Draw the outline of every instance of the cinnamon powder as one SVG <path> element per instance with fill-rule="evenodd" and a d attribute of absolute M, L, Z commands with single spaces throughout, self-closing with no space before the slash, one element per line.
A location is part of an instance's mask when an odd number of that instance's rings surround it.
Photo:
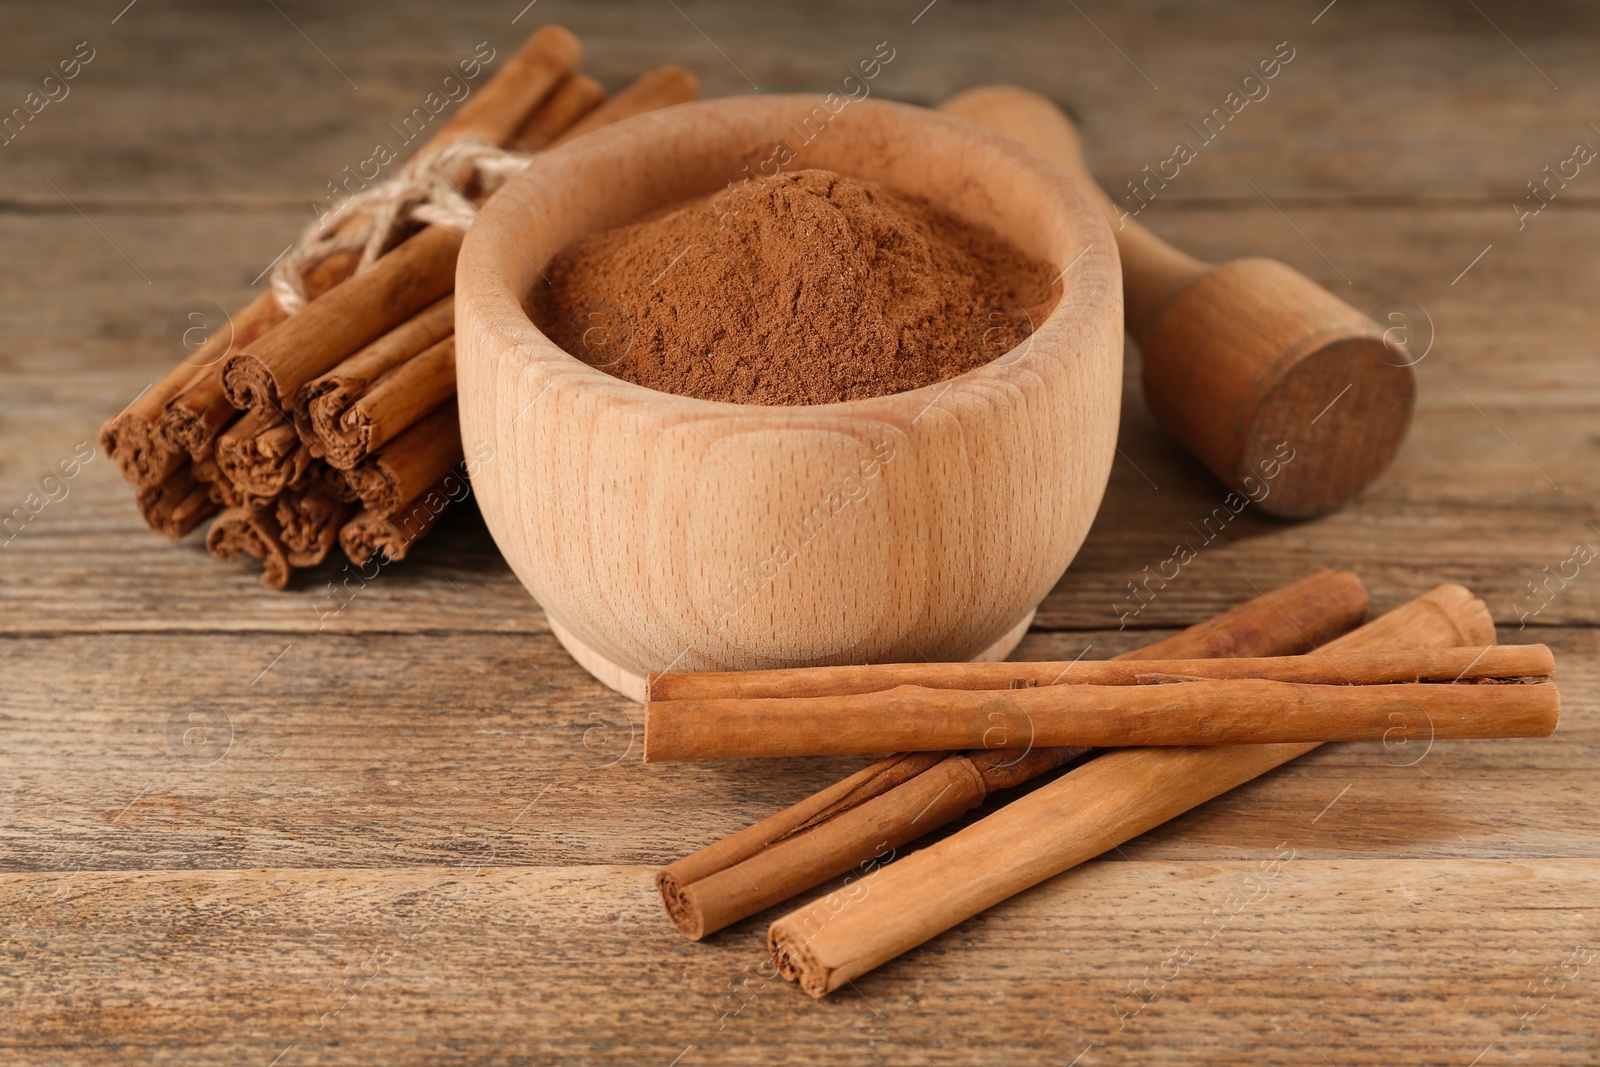
<path fill-rule="evenodd" d="M 967 225 L 925 201 L 814 168 L 729 189 L 709 199 L 586 238 L 561 251 L 546 272 L 550 283 L 534 293 L 531 314 L 547 335 L 565 350 L 616 376 L 653 389 L 712 400 L 771 405 L 815 404 L 869 398 L 939 382 L 996 359 L 1026 338 L 1048 313 L 1057 295 L 1050 267 L 1027 258 L 996 234 Z"/>

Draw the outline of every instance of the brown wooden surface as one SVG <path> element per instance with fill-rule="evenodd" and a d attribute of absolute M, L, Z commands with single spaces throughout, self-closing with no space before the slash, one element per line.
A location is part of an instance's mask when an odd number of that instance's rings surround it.
<path fill-rule="evenodd" d="M 511 26 L 523 3 L 332 8 L 116 1 L 84 7 L 0 5 L 0 103 L 7 111 L 85 38 L 98 54 L 0 159 L 0 512 L 20 504 L 44 473 L 171 363 L 165 321 L 180 301 L 241 305 L 323 188 L 484 39 L 505 56 L 537 20 L 563 20 L 585 41 L 588 68 L 613 91 L 643 67 L 681 61 L 715 94 L 826 87 L 886 39 L 898 50 L 873 92 L 926 103 L 978 82 L 1014 80 L 1055 96 L 1080 117 L 1093 170 L 1116 191 L 1284 39 L 1297 56 L 1140 218 L 1205 259 L 1260 253 L 1284 259 L 1365 311 L 1395 300 L 1425 307 L 1436 328 L 1411 437 L 1394 467 L 1343 513 L 1301 526 L 1244 513 L 1119 633 L 1126 583 L 1165 560 L 1224 491 L 1159 432 L 1130 384 L 1112 482 L 1094 531 L 1018 653 L 1031 658 L 1111 655 L 1323 564 L 1357 569 L 1380 610 L 1445 579 L 1465 582 L 1487 600 L 1506 640 L 1545 640 L 1556 650 L 1565 714 L 1552 741 L 1438 743 L 1426 752 L 1331 745 L 952 931 L 820 1004 L 763 975 L 759 916 L 696 946 L 675 934 L 650 888 L 651 869 L 835 779 L 858 759 L 643 767 L 638 712 L 571 665 L 467 508 L 330 618 L 329 564 L 275 595 L 190 541 L 173 547 L 142 528 L 126 485 L 99 455 L 0 552 L 0 1062 L 25 1064 L 270 1063 L 1074 1063 L 1590 1064 L 1600 1046 L 1599 563 L 1588 565 L 1519 631 L 1529 588 L 1584 543 L 1600 549 L 1600 304 L 1600 174 L 1592 163 L 1520 232 L 1510 205 L 1581 140 L 1600 147 L 1594 62 L 1600 19 L 1587 5 L 1331 5 L 1285 5 L 933 5 L 811 3 L 763 12 L 708 4 L 539 4 Z M 1249 873 L 1293 848 L 1294 858 L 1234 915 Z"/>

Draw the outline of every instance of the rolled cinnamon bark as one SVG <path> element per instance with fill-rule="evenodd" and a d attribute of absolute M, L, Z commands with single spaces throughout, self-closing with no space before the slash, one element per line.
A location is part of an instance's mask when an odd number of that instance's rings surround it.
<path fill-rule="evenodd" d="M 233 327 L 228 334 L 211 338 L 218 344 L 218 352 L 208 352 L 211 341 L 196 354 L 205 360 L 200 370 L 192 375 L 184 389 L 167 404 L 160 418 L 159 431 L 169 447 L 184 449 L 192 458 L 202 458 L 210 454 L 216 438 L 238 415 L 238 409 L 228 402 L 222 386 L 222 364 L 228 356 L 253 342 L 287 317 L 271 293 L 266 291 L 232 317 Z M 354 268 L 357 257 L 352 254 L 341 257 L 346 277 Z"/>
<path fill-rule="evenodd" d="M 1067 764 L 1085 752 L 1079 747 L 975 752 L 942 756 L 931 752 L 892 756 L 799 803 L 659 870 L 655 880 L 670 918 L 683 934 L 696 940 L 822 882 L 864 865 L 954 819 L 946 805 L 930 812 L 927 798 L 953 782 L 970 810 L 996 789 L 1008 787 Z M 1300 652 L 1349 630 L 1365 617 L 1368 599 L 1355 575 L 1323 569 L 1150 645 L 1118 656 L 1117 660 L 1235 656 L 1264 656 Z M 657 676 L 653 685 L 668 679 L 701 679 L 687 689 L 703 692 L 710 675 Z M 937 769 L 926 784 L 914 780 Z M 999 665 L 1023 670 L 1025 662 Z M 774 677 L 792 672 L 753 672 Z"/>
<path fill-rule="evenodd" d="M 228 357 L 250 345 L 288 317 L 270 292 L 264 293 L 231 317 L 231 329 L 214 335 L 185 362 L 197 368 L 182 392 L 169 402 L 160 416 L 158 432 L 169 448 L 185 450 L 196 460 L 210 454 L 217 436 L 238 417 L 238 409 L 228 400 L 223 387 L 223 370 Z M 336 253 L 310 267 L 303 276 L 307 295 L 315 299 L 351 275 L 359 262 L 359 252 Z"/>
<path fill-rule="evenodd" d="M 154 485 L 174 473 L 190 456 L 190 437 L 198 447 L 203 430 L 188 425 L 191 420 L 220 429 L 238 413 L 224 401 L 221 410 L 211 412 L 207 404 L 221 401 L 221 361 L 230 351 L 257 338 L 272 324 L 282 322 L 283 314 L 270 294 L 263 294 L 231 318 L 229 330 L 215 332 L 193 354 L 101 427 L 101 448 L 115 463 L 127 481 L 140 486 Z M 182 409 L 182 435 L 175 435 L 163 426 L 173 405 L 195 405 L 196 414 Z M 203 400 L 206 380 L 219 382 L 212 400 Z"/>
<path fill-rule="evenodd" d="M 263 414 L 285 414 L 285 407 L 303 385 L 334 367 L 347 356 L 386 333 L 454 290 L 454 267 L 464 235 L 446 228 L 428 226 L 377 260 L 369 270 L 353 275 L 225 361 L 222 378 L 227 400 L 235 407 Z"/>
<path fill-rule="evenodd" d="M 222 474 L 231 482 L 238 497 L 247 502 L 265 504 L 303 475 L 313 457 L 293 426 L 274 410 L 266 413 L 251 411 L 244 415 L 215 441 L 215 457 Z"/>
<path fill-rule="evenodd" d="M 214 451 L 201 459 L 191 460 L 190 469 L 194 477 L 208 488 L 212 500 L 222 508 L 243 506 L 244 501 L 229 478 L 223 474 L 216 460 Z"/>
<path fill-rule="evenodd" d="M 300 387 L 336 366 L 340 361 L 454 290 L 454 266 L 463 235 L 430 225 L 389 251 L 367 269 L 336 286 L 296 315 L 225 361 L 222 381 L 228 401 L 236 408 L 285 413 Z M 503 146 L 579 58 L 582 51 L 575 37 L 560 26 L 547 26 L 534 33 L 518 52 L 428 143 L 432 148 L 467 136 Z"/>
<path fill-rule="evenodd" d="M 101 429 L 99 439 L 102 452 L 109 456 L 127 481 L 141 487 L 156 487 L 187 464 L 188 454 L 169 446 L 159 433 L 159 421 L 164 407 L 185 389 L 197 370 L 192 364 L 185 362 L 173 367 L 164 378 L 144 391 L 121 412 L 106 422 Z"/>
<path fill-rule="evenodd" d="M 135 500 L 143 517 L 151 528 L 172 540 L 179 540 L 220 509 L 220 504 L 213 499 L 210 486 L 195 476 L 187 457 L 183 456 L 182 464 L 158 484 L 138 487 Z"/>
<path fill-rule="evenodd" d="M 674 702 L 663 703 L 647 722 L 646 762 L 706 759 L 851 754 L 889 749 L 950 751 L 967 748 L 1007 748 L 1022 745 L 1107 747 L 1276 744 L 1299 742 L 1445 740 L 1547 737 L 1555 731 L 1560 700 L 1555 684 L 1301 684 L 1258 679 L 1231 679 L 1142 686 L 1061 686 L 1010 693 L 906 688 L 866 697 L 871 707 L 849 703 L 860 698 L 810 698 L 813 708 L 795 712 L 773 710 L 777 702 L 705 702 L 695 715 L 673 715 Z"/>
<path fill-rule="evenodd" d="M 363 509 L 345 523 L 339 534 L 340 545 L 353 565 L 362 566 L 376 553 L 381 552 L 389 563 L 404 560 L 412 546 L 432 529 L 445 508 L 465 495 L 466 479 L 451 473 L 432 484 L 425 491 L 390 514 L 385 514 Z"/>
<path fill-rule="evenodd" d="M 1555 727 L 1559 700 L 1554 685 L 1473 685 L 1493 681 L 1547 681 L 1554 659 L 1544 645 L 1341 653 L 1261 659 L 1163 661 L 1154 665 L 1082 661 L 1063 668 L 1055 685 L 1004 690 L 939 689 L 909 685 L 882 692 L 827 697 L 652 701 L 645 708 L 645 761 L 845 754 L 890 750 L 942 750 L 1069 745 L 1092 747 L 1278 743 L 1306 741 L 1402 740 L 1413 731 L 1444 740 L 1548 736 Z"/>
<path fill-rule="evenodd" d="M 280 535 L 275 509 L 270 506 L 257 507 L 230 507 L 220 514 L 207 532 L 206 547 L 214 557 L 225 562 L 231 562 L 246 554 L 259 559 L 264 568 L 260 578 L 263 585 L 278 591 L 285 587 L 292 572 Z"/>
<path fill-rule="evenodd" d="M 456 404 L 452 400 L 411 426 L 385 447 L 355 468 L 346 472 L 347 478 L 367 510 L 384 515 L 396 514 L 407 501 L 416 499 L 464 460 Z"/>
<path fill-rule="evenodd" d="M 690 71 L 677 65 L 667 65 L 644 72 L 635 81 L 586 115 L 549 143 L 548 147 L 554 149 L 578 137 L 625 118 L 696 99 L 699 93 L 698 78 Z"/>
<path fill-rule="evenodd" d="M 455 338 L 449 335 L 383 375 L 335 419 L 327 418 L 327 407 L 317 424 L 317 441 L 323 445 L 328 463 L 348 472 L 426 415 L 455 397 Z M 317 420 L 316 404 L 313 400 L 313 420 Z"/>
<path fill-rule="evenodd" d="M 561 81 L 544 102 L 528 119 L 510 142 L 509 147 L 514 150 L 529 153 L 543 149 L 578 121 L 605 101 L 606 95 L 600 84 L 593 78 L 574 71 Z"/>
<path fill-rule="evenodd" d="M 1205 622 L 1116 659 L 1207 659 L 1302 654 L 1353 628 L 1366 617 L 1367 594 L 1355 574 L 1322 569 L 1265 595 L 1245 602 Z M 756 671 L 654 674 L 648 678 L 648 700 L 795 697 L 877 692 L 903 685 L 919 685 L 939 688 L 1003 689 L 1019 678 L 1038 685 L 1052 685 L 1071 664 L 1064 662 L 1005 662 L 994 663 L 853 665 Z"/>
<path fill-rule="evenodd" d="M 446 143 L 461 137 L 472 136 L 494 145 L 506 145 L 529 115 L 580 62 L 582 54 L 581 44 L 571 32 L 558 25 L 548 25 L 534 32 L 524 44 L 476 94 L 468 98 L 429 144 Z"/>
<path fill-rule="evenodd" d="M 768 945 L 781 973 L 813 996 L 820 997 L 1006 898 L 1095 856 L 1313 748 L 1315 744 L 1260 745 L 1122 749 L 1101 755 L 947 838 L 777 920 L 769 928 Z M 1494 626 L 1483 603 L 1460 585 L 1443 585 L 1331 643 L 1329 651 L 1476 646 L 1494 644 Z"/>
<path fill-rule="evenodd" d="M 449 360 L 434 352 L 432 360 L 416 367 L 410 365 L 454 333 L 454 298 L 451 294 L 380 337 L 298 391 L 294 411 L 296 426 L 315 454 L 341 469 L 350 469 L 421 416 L 454 395 L 453 344 Z"/>
<path fill-rule="evenodd" d="M 310 487 L 286 489 L 275 501 L 275 512 L 287 563 L 296 568 L 310 567 L 320 563 L 339 540 L 340 530 L 356 509 L 355 502 L 338 499 L 319 485 L 313 483 Z"/>
<path fill-rule="evenodd" d="M 214 439 L 235 419 L 239 405 L 229 402 L 222 376 L 227 357 L 242 350 L 288 317 L 269 293 L 264 293 L 232 316 L 231 330 L 220 332 L 102 428 L 101 446 L 130 481 L 142 486 L 155 486 L 177 471 L 186 450 L 194 460 L 209 456 Z M 552 25 L 535 32 L 524 45 L 440 130 L 432 145 L 468 135 L 502 145 L 577 63 L 582 49 L 567 30 Z M 338 254 L 313 265 L 304 278 L 308 295 L 314 298 L 352 274 L 360 258 L 355 252 Z"/>

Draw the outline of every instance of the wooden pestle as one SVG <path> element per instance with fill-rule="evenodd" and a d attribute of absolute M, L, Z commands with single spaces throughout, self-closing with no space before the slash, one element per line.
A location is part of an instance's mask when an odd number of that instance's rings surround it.
<path fill-rule="evenodd" d="M 1212 266 L 1177 250 L 1116 208 L 1085 168 L 1077 129 L 1056 105 L 1041 95 L 1012 86 L 986 86 L 960 93 L 941 104 L 938 110 L 971 120 L 1025 143 L 1090 190 L 1114 228 L 1122 265 L 1126 324 L 1142 349 L 1144 394 L 1156 417 L 1217 476 L 1269 513 L 1292 519 L 1331 512 L 1361 490 L 1392 461 L 1408 429 L 1417 387 L 1408 356 L 1371 320 L 1288 266 L 1266 258 L 1247 258 Z"/>

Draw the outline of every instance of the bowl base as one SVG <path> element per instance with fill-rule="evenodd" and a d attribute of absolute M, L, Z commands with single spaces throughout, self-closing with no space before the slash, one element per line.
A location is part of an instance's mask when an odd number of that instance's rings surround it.
<path fill-rule="evenodd" d="M 588 646 L 569 631 L 554 618 L 547 615 L 547 620 L 555 637 L 579 665 L 600 682 L 633 701 L 643 703 L 646 695 L 646 681 L 644 677 L 623 668 Z M 972 658 L 970 662 L 995 662 L 1005 659 L 1014 650 L 1028 630 L 1036 614 L 1036 608 L 1028 611 L 1022 619 L 993 644 Z"/>

